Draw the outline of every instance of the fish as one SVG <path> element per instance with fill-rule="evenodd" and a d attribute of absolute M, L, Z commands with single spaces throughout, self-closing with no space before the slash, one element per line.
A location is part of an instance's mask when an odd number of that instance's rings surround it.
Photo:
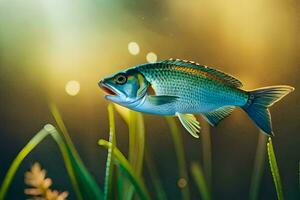
<path fill-rule="evenodd" d="M 178 59 L 169 59 L 156 62 L 137 65 L 100 80 L 98 84 L 106 94 L 105 99 L 125 107 L 139 112 L 164 116 L 173 116 L 177 117 L 185 129 L 194 137 L 199 138 L 199 135 L 201 127 L 195 115 L 199 113 L 210 125 L 215 126 L 223 119 L 230 115 L 234 109 L 238 107 L 245 111 L 259 129 L 268 136 L 274 136 L 269 108 L 270 107 L 295 89 L 291 86 L 285 85 L 269 86 L 247 91 L 242 89 L 243 84 L 239 80 L 232 76 L 219 70 L 191 61 Z"/>

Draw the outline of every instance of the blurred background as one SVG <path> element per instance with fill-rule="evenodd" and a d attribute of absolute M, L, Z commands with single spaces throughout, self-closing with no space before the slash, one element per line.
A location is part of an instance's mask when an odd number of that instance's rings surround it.
<path fill-rule="evenodd" d="M 108 138 L 108 127 L 107 104 L 97 84 L 98 79 L 130 66 L 162 59 L 179 58 L 195 61 L 205 65 L 214 67 L 233 75 L 243 82 L 245 89 L 281 84 L 293 85 L 297 90 L 271 108 L 272 118 L 275 135 L 273 142 L 277 157 L 286 199 L 295 199 L 299 198 L 298 173 L 298 163 L 300 159 L 300 95 L 298 91 L 300 87 L 300 2 L 296 0 L 254 0 L 250 1 L 238 0 L 219 1 L 201 0 L 196 1 L 166 0 L 130 0 L 126 1 L 90 0 L 0 0 L 0 178 L 1 182 L 12 160 L 29 139 L 47 123 L 53 123 L 48 107 L 50 101 L 56 103 L 84 162 L 102 186 L 107 151 L 98 147 L 97 142 L 100 138 Z M 212 186 L 214 199 L 245 199 L 248 195 L 258 136 L 258 130 L 244 112 L 238 109 L 217 127 L 211 129 L 212 145 Z M 161 116 L 145 115 L 146 131 L 146 143 L 151 147 L 164 186 L 170 199 L 178 199 L 180 192 L 177 185 L 177 173 L 174 149 L 169 129 Z M 54 188 L 71 191 L 70 199 L 74 198 L 69 180 L 56 144 L 49 137 L 32 152 L 22 165 L 8 194 L 9 199 L 25 199 L 24 192 L 23 174 L 35 161 L 39 161 L 54 181 Z M 188 163 L 201 160 L 201 141 L 193 138 L 181 128 Z M 262 199 L 276 199 L 276 194 L 268 164 L 263 177 L 261 193 Z M 117 114 L 117 126 L 118 144 L 123 152 L 127 152 L 128 136 L 125 122 Z M 192 198 L 197 199 L 197 192 L 192 188 Z"/>

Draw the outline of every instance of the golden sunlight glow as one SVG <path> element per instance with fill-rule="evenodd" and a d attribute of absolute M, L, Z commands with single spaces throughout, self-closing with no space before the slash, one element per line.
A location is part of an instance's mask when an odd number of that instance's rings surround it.
<path fill-rule="evenodd" d="M 75 96 L 79 93 L 80 89 L 80 83 L 78 81 L 72 80 L 68 82 L 67 83 L 65 87 L 65 89 L 66 93 L 70 95 L 71 96 Z"/>
<path fill-rule="evenodd" d="M 128 49 L 130 54 L 135 55 L 139 54 L 140 50 L 140 49 L 139 45 L 135 42 L 130 42 L 128 45 Z"/>
<path fill-rule="evenodd" d="M 149 63 L 153 63 L 157 61 L 157 56 L 154 52 L 150 52 L 146 55 L 146 59 Z"/>

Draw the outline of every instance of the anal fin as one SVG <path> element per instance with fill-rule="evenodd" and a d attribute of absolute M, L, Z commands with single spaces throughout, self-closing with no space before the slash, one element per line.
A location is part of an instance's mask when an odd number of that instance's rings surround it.
<path fill-rule="evenodd" d="M 176 115 L 179 119 L 182 124 L 185 128 L 193 137 L 198 138 L 199 138 L 198 132 L 199 133 L 200 131 L 200 127 L 199 123 L 196 118 L 193 114 L 184 114 L 176 112 Z"/>
<path fill-rule="evenodd" d="M 236 106 L 225 106 L 208 113 L 203 113 L 202 115 L 212 126 L 216 126 L 220 121 L 231 114 L 235 107 Z"/>

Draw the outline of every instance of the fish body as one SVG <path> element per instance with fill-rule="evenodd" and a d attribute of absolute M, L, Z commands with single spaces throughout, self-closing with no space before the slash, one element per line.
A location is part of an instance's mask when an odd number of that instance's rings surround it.
<path fill-rule="evenodd" d="M 132 68 L 145 76 L 157 96 L 171 96 L 178 97 L 177 100 L 167 104 L 155 105 L 154 107 L 148 95 L 146 95 L 140 104 L 132 106 L 131 109 L 152 114 L 165 115 L 175 115 L 176 112 L 183 113 L 205 113 L 210 112 L 224 106 L 243 106 L 247 101 L 249 95 L 248 93 L 222 81 L 221 79 L 217 79 L 212 76 L 209 76 L 205 73 L 197 73 L 197 71 L 202 72 L 201 70 L 195 68 L 189 63 L 182 62 L 173 64 L 165 61 L 165 62 L 145 64 Z M 197 66 L 197 68 L 201 68 Z"/>
<path fill-rule="evenodd" d="M 152 63 L 138 65 L 101 80 L 98 84 L 111 95 L 107 95 L 106 99 L 136 111 L 152 114 L 177 116 L 183 125 L 193 136 L 198 137 L 198 133 L 200 128 L 199 123 L 192 114 L 201 114 L 211 125 L 215 126 L 220 121 L 231 113 L 235 107 L 241 107 L 246 111 L 259 128 L 269 135 L 273 135 L 269 112 L 267 108 L 274 103 L 293 90 L 291 86 L 276 86 L 264 88 L 252 91 L 246 91 L 241 89 L 242 83 L 235 78 L 225 73 L 218 70 L 189 61 L 173 59 Z"/>

